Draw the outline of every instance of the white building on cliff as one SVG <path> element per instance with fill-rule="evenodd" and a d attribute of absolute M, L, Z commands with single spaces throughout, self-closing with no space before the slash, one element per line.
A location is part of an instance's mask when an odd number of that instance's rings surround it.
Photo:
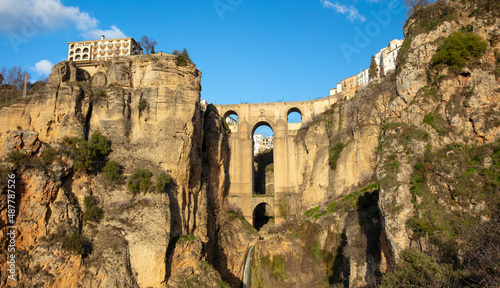
<path fill-rule="evenodd" d="M 398 52 L 401 47 L 403 43 L 404 39 L 395 39 L 390 42 L 388 46 L 380 50 L 374 57 L 379 69 L 380 76 L 386 76 L 388 71 L 395 70 L 396 66 L 395 67 Z"/>
<path fill-rule="evenodd" d="M 100 40 L 77 41 L 73 42 L 67 42 L 68 46 L 68 61 L 83 62 L 90 62 L 110 60 L 117 57 L 123 57 L 140 54 L 142 49 L 138 43 L 132 38 L 105 39 L 103 35 Z"/>

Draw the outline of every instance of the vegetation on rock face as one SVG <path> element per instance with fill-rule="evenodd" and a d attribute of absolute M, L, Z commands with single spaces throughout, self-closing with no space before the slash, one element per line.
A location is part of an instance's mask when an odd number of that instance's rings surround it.
<path fill-rule="evenodd" d="M 82 172 L 88 172 L 97 171 L 101 166 L 105 160 L 105 158 L 111 151 L 111 146 L 109 141 L 106 137 L 95 131 L 87 142 L 86 140 L 81 138 L 72 138 L 64 137 L 62 144 L 66 153 L 74 160 L 73 169 Z"/>
<path fill-rule="evenodd" d="M 108 161 L 104 167 L 103 169 L 104 177 L 111 182 L 112 185 L 116 185 L 123 184 L 124 182 L 122 169 L 123 169 L 119 163 L 115 161 Z"/>
<path fill-rule="evenodd" d="M 150 191 L 152 186 L 153 182 L 151 181 L 152 173 L 150 170 L 146 169 L 137 169 L 139 170 L 135 170 L 128 182 L 128 188 L 131 193 L 135 196 L 139 193 L 142 192 L 145 194 Z"/>
<path fill-rule="evenodd" d="M 412 14 L 409 18 L 405 25 L 405 26 L 410 25 L 409 29 L 409 33 L 413 36 L 423 33 L 427 33 L 437 28 L 438 26 L 447 21 L 455 21 L 458 17 L 458 13 L 456 9 L 445 0 L 439 0 L 434 3 L 427 5 L 428 1 L 425 5 L 420 5 L 419 9 L 413 9 Z"/>
<path fill-rule="evenodd" d="M 442 118 L 438 113 L 428 113 L 424 118 L 423 123 L 429 124 L 439 135 L 445 135 L 447 131 L 445 127 L 446 125 L 445 121 Z"/>
<path fill-rule="evenodd" d="M 162 172 L 156 176 L 156 184 L 152 180 L 153 174 L 150 170 L 146 169 L 137 169 L 129 179 L 127 185 L 130 192 L 135 196 L 141 192 L 145 193 L 167 193 L 175 184 L 172 178 L 168 173 Z"/>
<path fill-rule="evenodd" d="M 444 42 L 437 50 L 431 61 L 434 66 L 441 64 L 446 64 L 450 69 L 452 71 L 456 73 L 460 72 L 467 64 L 469 60 L 478 58 L 485 52 L 488 46 L 487 42 L 477 35 L 470 32 L 457 31 L 445 39 Z"/>
<path fill-rule="evenodd" d="M 454 271 L 451 264 L 438 264 L 435 259 L 415 249 L 409 249 L 401 252 L 400 255 L 402 262 L 395 270 L 385 275 L 380 286 L 384 287 L 456 287 L 461 286 L 460 283 L 461 278 L 463 278 L 463 274 L 458 271 Z"/>
<path fill-rule="evenodd" d="M 11 162 L 16 169 L 45 169 L 49 165 L 55 163 L 59 164 L 61 155 L 59 149 L 54 148 L 47 144 L 39 157 L 34 156 L 28 156 L 25 152 L 18 150 L 11 151 L 6 157 L 6 161 Z"/>
<path fill-rule="evenodd" d="M 141 99 L 139 102 L 138 108 L 140 112 L 141 112 L 147 108 L 148 108 L 149 104 L 145 99 Z"/>
<path fill-rule="evenodd" d="M 92 243 L 86 238 L 81 234 L 74 230 L 70 229 L 68 230 L 61 225 L 57 229 L 55 233 L 50 235 L 47 242 L 52 243 L 56 242 L 61 244 L 62 248 L 66 251 L 73 254 L 78 254 L 84 257 L 90 254 L 92 250 Z"/>
<path fill-rule="evenodd" d="M 164 193 L 168 192 L 168 190 L 169 186 L 173 184 L 173 180 L 171 176 L 163 172 L 161 174 L 157 176 L 155 188 L 157 193 Z"/>
<path fill-rule="evenodd" d="M 92 196 L 86 196 L 84 199 L 85 210 L 83 214 L 83 219 L 86 223 L 89 221 L 93 222 L 98 223 L 102 220 L 104 212 L 99 206 L 98 208 L 98 203 L 96 198 Z"/>
<path fill-rule="evenodd" d="M 346 145 L 343 143 L 339 142 L 339 143 L 334 146 L 334 147 L 330 149 L 329 156 L 329 164 L 331 168 L 331 169 L 335 170 L 337 167 L 337 163 L 341 153 L 345 147 Z"/>

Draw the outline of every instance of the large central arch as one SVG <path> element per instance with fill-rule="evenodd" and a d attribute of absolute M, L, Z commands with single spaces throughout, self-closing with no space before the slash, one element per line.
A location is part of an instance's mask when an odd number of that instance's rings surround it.
<path fill-rule="evenodd" d="M 274 174 L 267 170 L 268 166 L 273 164 L 275 148 L 266 151 L 266 147 L 261 142 L 260 144 L 256 143 L 257 137 L 256 133 L 260 127 L 269 127 L 273 132 L 274 137 L 274 130 L 268 122 L 264 121 L 261 121 L 254 125 L 252 132 L 252 152 L 252 163 L 254 163 L 253 178 L 253 196 L 260 194 L 274 195 L 274 187 L 272 193 L 266 189 L 271 187 L 266 187 L 268 182 L 274 183 L 274 179 L 266 179 L 268 174 Z M 259 141 L 263 142 L 264 138 Z M 258 145 L 262 145 L 260 148 Z M 271 175 L 268 176 L 272 177 Z"/>

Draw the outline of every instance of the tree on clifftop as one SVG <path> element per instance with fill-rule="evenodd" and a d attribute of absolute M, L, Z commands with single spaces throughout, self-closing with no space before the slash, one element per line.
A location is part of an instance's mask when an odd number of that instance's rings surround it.
<path fill-rule="evenodd" d="M 378 77 L 378 66 L 373 55 L 372 54 L 370 67 L 369 74 L 370 79 L 373 79 Z"/>
<path fill-rule="evenodd" d="M 191 60 L 186 48 L 184 48 L 182 52 L 177 51 L 179 50 L 174 50 L 172 53 L 172 54 L 177 56 L 177 61 L 179 66 L 186 66 L 188 63 L 192 63 L 192 60 Z"/>
<path fill-rule="evenodd" d="M 149 54 L 151 50 L 151 53 L 154 53 L 154 47 L 156 47 L 157 43 L 154 39 L 150 38 L 146 35 L 141 38 L 140 46 L 145 50 L 147 54 Z"/>

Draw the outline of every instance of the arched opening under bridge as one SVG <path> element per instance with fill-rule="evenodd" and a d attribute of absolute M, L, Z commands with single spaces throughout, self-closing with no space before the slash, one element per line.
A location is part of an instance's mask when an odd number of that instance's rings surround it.
<path fill-rule="evenodd" d="M 274 195 L 274 131 L 268 122 L 259 122 L 253 127 L 252 139 L 253 175 L 253 194 L 257 194 Z"/>
<path fill-rule="evenodd" d="M 274 222 L 274 212 L 272 207 L 268 204 L 264 202 L 262 202 L 255 207 L 253 213 L 253 225 L 255 229 L 259 231 L 262 227 L 269 224 Z"/>

